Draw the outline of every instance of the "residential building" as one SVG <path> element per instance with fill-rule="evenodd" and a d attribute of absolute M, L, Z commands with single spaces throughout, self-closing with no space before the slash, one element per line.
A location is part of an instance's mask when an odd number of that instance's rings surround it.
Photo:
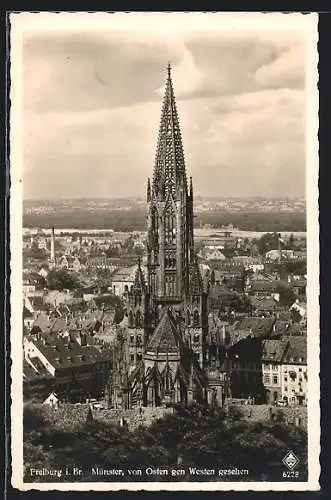
<path fill-rule="evenodd" d="M 41 313 L 43 312 L 47 312 L 48 310 L 47 304 L 45 302 L 43 297 L 41 296 L 25 296 L 23 300 L 23 304 L 26 309 L 35 317 Z"/>
<path fill-rule="evenodd" d="M 113 293 L 121 297 L 129 292 L 133 286 L 135 277 L 136 269 L 137 271 L 137 266 L 123 267 L 114 272 L 111 278 L 111 284 Z"/>
<path fill-rule="evenodd" d="M 263 343 L 262 360 L 262 367 L 263 383 L 266 391 L 266 395 L 265 397 L 267 404 L 276 403 L 282 399 L 282 361 L 286 350 L 288 346 L 288 342 L 283 340 L 267 339 Z"/>
<path fill-rule="evenodd" d="M 254 398 L 257 403 L 262 403 L 265 399 L 265 389 L 263 385 L 262 372 L 262 360 L 263 341 L 272 336 L 275 318 L 246 317 L 226 327 L 225 338 L 225 353 L 220 371 L 220 375 L 223 382 L 224 390 L 227 397 L 242 398 Z"/>
<path fill-rule="evenodd" d="M 306 318 L 307 310 L 307 305 L 304 301 L 297 299 L 292 305 L 290 308 L 290 311 L 295 311 L 299 314 L 302 319 L 304 319 Z"/>
<path fill-rule="evenodd" d="M 307 404 L 307 382 L 308 378 L 307 373 L 307 341 L 306 336 L 288 336 L 284 335 L 279 339 L 266 339 L 263 343 L 262 363 L 263 381 L 266 393 L 266 402 L 269 404 L 276 404 L 280 401 L 290 406 Z"/>
<path fill-rule="evenodd" d="M 24 338 L 24 355 L 25 361 L 34 371 L 36 379 L 40 384 L 40 375 L 47 375 L 47 386 L 45 390 L 49 388 L 49 380 L 50 376 L 57 395 L 63 400 L 74 401 L 82 401 L 88 397 L 101 397 L 104 393 L 111 366 L 111 355 L 100 351 L 90 343 L 88 335 L 81 330 L 76 338 L 72 335 L 62 338 L 55 335 L 31 334 Z M 29 382 L 33 384 L 33 374 L 30 369 L 29 379 L 26 383 L 26 391 L 31 393 L 31 385 L 29 388 Z"/>
<path fill-rule="evenodd" d="M 266 260 L 273 261 L 286 260 L 284 259 L 289 260 L 294 258 L 294 251 L 292 250 L 280 250 L 276 249 L 278 250 L 271 250 L 267 252 L 265 256 Z"/>
<path fill-rule="evenodd" d="M 59 260 L 59 267 L 63 269 L 71 270 L 77 272 L 79 272 L 82 267 L 81 259 L 77 256 L 67 255 L 63 255 Z"/>
<path fill-rule="evenodd" d="M 281 396 L 281 397 L 289 406 L 307 404 L 308 400 L 307 386 L 308 384 L 307 361 L 307 340 L 306 336 L 292 336 L 283 338 L 288 341 L 288 347 L 282 360 Z"/>
<path fill-rule="evenodd" d="M 23 322 L 24 326 L 26 329 L 26 331 L 29 331 L 31 329 L 34 322 L 34 316 L 30 310 L 25 307 L 25 304 L 23 307 Z"/>
<path fill-rule="evenodd" d="M 250 302 L 252 307 L 252 311 L 254 315 L 261 316 L 268 316 L 276 314 L 281 308 L 278 301 L 272 297 L 266 298 L 254 297 L 250 297 Z"/>

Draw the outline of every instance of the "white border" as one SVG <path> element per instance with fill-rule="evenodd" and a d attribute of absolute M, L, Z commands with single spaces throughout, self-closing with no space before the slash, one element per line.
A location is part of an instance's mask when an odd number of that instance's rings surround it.
<path fill-rule="evenodd" d="M 318 72 L 317 31 L 318 15 L 314 13 L 309 14 L 215 13 L 85 13 L 14 13 L 10 14 L 11 32 L 11 88 L 10 92 L 11 108 L 10 118 L 11 128 L 10 136 L 11 152 L 10 246 L 11 250 L 11 339 L 12 365 L 11 371 L 12 473 L 12 486 L 23 491 L 33 490 L 86 491 L 150 490 L 175 491 L 181 490 L 208 491 L 232 490 L 237 491 L 295 490 L 299 491 L 318 490 L 320 469 L 319 459 L 320 435 L 319 376 L 319 261 L 318 188 Z M 22 143 L 22 49 L 23 33 L 55 30 L 66 31 L 92 31 L 101 30 L 126 31 L 137 30 L 155 32 L 169 37 L 179 30 L 192 31 L 196 30 L 208 32 L 215 30 L 230 31 L 233 37 L 236 31 L 254 32 L 272 30 L 281 36 L 284 31 L 297 31 L 303 33 L 306 39 L 307 117 L 306 183 L 307 189 L 307 248 L 308 252 L 307 269 L 308 278 L 307 297 L 308 323 L 308 364 L 309 368 L 308 387 L 308 455 L 309 473 L 307 482 L 212 482 L 112 483 L 108 482 L 78 483 L 23 483 L 23 430 L 22 419 L 23 405 L 22 382 L 22 336 L 23 326 L 21 310 L 22 306 L 22 202 L 23 198 L 22 181 L 23 152 Z"/>

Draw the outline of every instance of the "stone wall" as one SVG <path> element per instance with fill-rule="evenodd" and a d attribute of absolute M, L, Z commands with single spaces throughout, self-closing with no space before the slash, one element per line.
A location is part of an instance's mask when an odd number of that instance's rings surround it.
<path fill-rule="evenodd" d="M 282 419 L 288 424 L 293 424 L 303 428 L 307 428 L 307 406 L 276 407 L 268 405 L 228 405 L 234 407 L 239 408 L 243 415 L 245 419 L 250 419 L 254 421 L 262 421 L 271 420 Z"/>
<path fill-rule="evenodd" d="M 122 418 L 124 419 L 129 429 L 132 430 L 140 426 L 150 426 L 154 421 L 163 417 L 167 414 L 173 413 L 173 409 L 159 407 L 155 408 L 143 407 L 140 413 L 139 408 L 126 410 L 122 409 L 109 409 L 97 410 L 92 408 L 92 415 L 94 420 L 106 423 L 119 425 Z M 47 421 L 55 427 L 65 430 L 70 430 L 80 425 L 84 425 L 88 414 L 89 408 L 88 404 L 77 405 L 67 404 L 61 404 L 57 409 L 51 408 L 45 405 L 38 405 L 43 415 Z"/>
<path fill-rule="evenodd" d="M 120 409 L 110 409 L 98 410 L 92 409 L 92 415 L 94 420 L 119 426 L 121 419 L 124 419 L 129 429 L 133 430 L 141 425 L 146 427 L 150 425 L 155 421 L 162 418 L 168 414 L 172 414 L 174 410 L 171 408 L 155 407 L 157 408 L 146 407 L 142 407 L 140 413 L 139 408 L 126 410 Z M 282 420 L 286 423 L 295 425 L 304 428 L 307 426 L 307 407 L 303 406 L 289 407 L 279 408 L 266 405 L 228 405 L 239 409 L 245 419 L 255 421 Z M 90 405 L 84 404 L 77 406 L 69 404 L 61 404 L 57 409 L 51 408 L 45 405 L 37 405 L 46 420 L 56 428 L 63 430 L 72 430 L 81 425 L 85 425 Z"/>

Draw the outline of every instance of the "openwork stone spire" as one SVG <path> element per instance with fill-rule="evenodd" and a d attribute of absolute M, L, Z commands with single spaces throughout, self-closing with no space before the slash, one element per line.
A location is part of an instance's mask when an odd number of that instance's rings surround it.
<path fill-rule="evenodd" d="M 170 193 L 175 196 L 178 186 L 186 186 L 186 177 L 184 156 L 178 116 L 171 75 L 171 67 L 168 63 L 166 87 L 163 102 L 155 162 L 153 181 L 153 194 L 160 200 L 165 200 Z"/>
<path fill-rule="evenodd" d="M 190 266 L 189 271 L 189 291 L 193 296 L 197 296 L 202 294 L 203 290 L 203 284 L 201 275 L 197 259 L 195 257 L 194 259 Z"/>
<path fill-rule="evenodd" d="M 133 290 L 135 294 L 139 294 L 141 295 L 145 293 L 146 287 L 145 279 L 143 270 L 141 266 L 141 260 L 139 257 L 138 262 L 138 266 L 135 275 Z"/>

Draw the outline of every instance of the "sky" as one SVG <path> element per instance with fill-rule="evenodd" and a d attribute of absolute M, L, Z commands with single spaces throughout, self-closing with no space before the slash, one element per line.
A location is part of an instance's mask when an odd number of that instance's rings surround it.
<path fill-rule="evenodd" d="M 195 26 L 162 31 L 135 29 L 75 29 L 47 30 L 41 24 L 40 29 L 26 31 L 23 38 L 22 90 L 23 94 L 23 179 L 24 197 L 45 199 L 89 197 L 94 198 L 136 197 L 145 196 L 147 176 L 152 176 L 167 64 L 171 60 L 173 81 L 181 126 L 187 173 L 192 175 L 196 194 L 202 196 L 266 197 L 305 196 L 305 42 L 301 31 L 257 30 L 200 30 Z"/>

